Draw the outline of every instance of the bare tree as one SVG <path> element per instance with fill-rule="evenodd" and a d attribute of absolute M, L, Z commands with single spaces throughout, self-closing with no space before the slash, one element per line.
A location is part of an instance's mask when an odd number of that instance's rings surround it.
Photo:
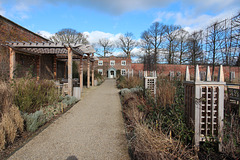
<path fill-rule="evenodd" d="M 183 29 L 180 29 L 178 33 L 177 42 L 178 40 L 178 49 L 177 49 L 179 53 L 179 62 L 181 65 L 184 61 L 184 57 L 187 52 L 187 38 L 189 34 L 188 32 Z"/>
<path fill-rule="evenodd" d="M 207 47 L 207 51 L 210 57 L 212 64 L 212 78 L 214 81 L 214 74 L 216 62 L 217 62 L 221 52 L 221 50 L 224 40 L 223 35 L 224 37 L 223 26 L 220 22 L 214 22 L 211 26 L 207 28 L 207 35 L 206 39 L 207 43 L 206 42 Z"/>
<path fill-rule="evenodd" d="M 158 58 L 160 46 L 161 45 L 163 41 L 163 37 L 166 32 L 166 25 L 163 24 L 158 22 L 156 22 L 152 24 L 148 30 L 143 32 L 141 37 L 143 41 L 146 41 L 146 44 L 149 44 L 152 52 L 153 52 L 153 69 L 156 70 L 157 68 L 156 63 L 157 65 L 158 59 Z"/>
<path fill-rule="evenodd" d="M 240 11 L 238 14 L 231 19 L 231 35 L 232 33 L 231 38 L 232 46 L 233 50 L 232 51 L 233 53 L 232 58 L 232 62 L 235 59 L 237 59 L 236 65 L 239 66 L 240 62 Z"/>
<path fill-rule="evenodd" d="M 194 32 L 188 36 L 187 42 L 188 52 L 188 62 L 193 65 L 197 65 L 195 64 L 199 63 L 203 53 L 202 48 L 202 31 L 198 31 L 200 32 Z"/>
<path fill-rule="evenodd" d="M 103 49 L 104 58 L 106 55 L 107 54 L 112 52 L 110 51 L 112 51 L 114 46 L 113 42 L 106 38 L 102 38 L 104 39 L 99 39 L 99 45 L 104 48 Z"/>
<path fill-rule="evenodd" d="M 167 61 L 169 64 L 173 64 L 174 62 L 175 54 L 178 44 L 177 37 L 179 33 L 178 32 L 181 27 L 182 26 L 172 25 L 167 25 L 166 28 L 166 33 L 165 37 L 167 41 L 166 41 L 168 53 L 167 57 Z"/>
<path fill-rule="evenodd" d="M 129 57 L 130 57 L 131 53 L 131 52 L 137 45 L 137 44 L 136 40 L 132 39 L 134 38 L 133 33 L 129 32 L 128 31 L 125 35 L 121 35 L 119 38 L 118 44 L 119 48 L 121 48 L 124 53 Z"/>
<path fill-rule="evenodd" d="M 64 43 L 73 43 L 88 44 L 89 42 L 87 41 L 87 37 L 83 34 L 81 32 L 77 32 L 76 30 L 70 28 L 66 28 L 61 30 L 56 33 L 55 34 L 54 36 L 50 37 L 50 40 L 54 42 L 61 43 L 59 42 Z"/>
<path fill-rule="evenodd" d="M 153 54 L 151 46 L 150 37 L 149 32 L 145 31 L 144 31 L 141 36 L 141 40 L 142 39 L 140 44 L 141 46 L 141 48 L 144 52 L 145 53 L 141 58 L 144 64 L 144 70 L 147 71 L 152 71 L 153 69 L 153 64 L 157 63 L 155 62 L 154 61 Z"/>

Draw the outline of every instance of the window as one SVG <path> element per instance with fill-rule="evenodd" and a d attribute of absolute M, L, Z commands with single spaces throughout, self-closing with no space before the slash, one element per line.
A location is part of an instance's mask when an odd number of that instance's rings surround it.
<path fill-rule="evenodd" d="M 122 60 L 121 63 L 121 65 L 125 66 L 126 64 L 126 60 Z"/>
<path fill-rule="evenodd" d="M 113 66 L 115 65 L 115 60 L 110 60 L 110 65 Z"/>
<path fill-rule="evenodd" d="M 121 69 L 121 75 L 126 75 L 126 69 Z"/>
<path fill-rule="evenodd" d="M 232 71 L 230 73 L 230 81 L 233 81 L 235 78 L 235 73 L 236 72 Z"/>
<path fill-rule="evenodd" d="M 103 75 L 103 69 L 98 69 L 98 73 L 102 75 Z"/>
<path fill-rule="evenodd" d="M 103 61 L 101 60 L 99 60 L 98 63 L 99 66 L 103 66 Z"/>

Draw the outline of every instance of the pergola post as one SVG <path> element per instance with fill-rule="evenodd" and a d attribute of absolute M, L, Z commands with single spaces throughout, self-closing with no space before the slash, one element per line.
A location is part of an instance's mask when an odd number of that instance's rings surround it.
<path fill-rule="evenodd" d="M 41 68 L 41 56 L 38 56 L 37 59 L 37 80 L 40 80 Z"/>
<path fill-rule="evenodd" d="M 54 59 L 53 66 L 54 77 L 53 77 L 56 81 L 57 79 L 57 57 L 58 56 L 54 55 Z"/>
<path fill-rule="evenodd" d="M 66 48 L 68 49 L 68 95 L 71 96 L 72 96 L 72 51 L 70 47 Z"/>
<path fill-rule="evenodd" d="M 87 88 L 90 88 L 90 56 L 88 53 L 87 60 Z"/>
<path fill-rule="evenodd" d="M 92 63 L 92 86 L 94 86 L 94 60 Z M 94 56 L 94 53 L 91 55 Z"/>
<path fill-rule="evenodd" d="M 83 56 L 80 56 L 80 60 L 79 69 L 79 73 L 80 85 L 80 89 L 82 93 L 83 87 Z"/>
<path fill-rule="evenodd" d="M 14 50 L 10 47 L 9 46 L 10 60 L 10 79 L 13 79 L 14 77 L 14 72 L 16 64 L 16 54 Z"/>
<path fill-rule="evenodd" d="M 67 67 L 67 62 L 65 60 L 64 65 L 64 79 L 66 79 L 66 75 Z"/>

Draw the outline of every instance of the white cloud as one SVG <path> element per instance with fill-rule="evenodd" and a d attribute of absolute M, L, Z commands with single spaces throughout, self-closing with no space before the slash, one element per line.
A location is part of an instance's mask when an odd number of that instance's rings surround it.
<path fill-rule="evenodd" d="M 169 5 L 180 5 L 177 7 L 182 9 L 180 10 L 188 10 L 190 7 L 193 11 L 192 15 L 198 15 L 203 13 L 206 11 L 214 12 L 216 13 L 238 7 L 239 9 L 240 4 L 240 0 L 209 0 L 205 1 L 199 0 L 183 0 L 179 2 L 175 0 L 117 0 L 119 1 L 111 0 L 33 0 L 10 0 L 14 2 L 15 6 L 14 5 L 15 12 L 29 12 L 31 6 L 37 6 L 41 7 L 46 4 L 58 5 L 58 4 L 62 3 L 66 4 L 70 6 L 77 6 L 86 7 L 115 15 L 118 15 L 136 10 L 147 10 L 153 8 L 163 8 Z M 2 0 L 2 3 L 8 3 L 8 0 Z M 172 16 L 171 14 L 167 15 L 168 16 Z"/>
<path fill-rule="evenodd" d="M 188 5 L 193 5 L 195 13 L 192 14 L 198 13 L 196 14 L 202 13 L 206 11 L 216 12 L 220 12 L 231 9 L 235 8 L 239 6 L 240 6 L 240 1 L 238 0 L 209 0 L 205 1 L 199 0 L 184 0 L 185 4 L 183 4 L 184 6 Z"/>
<path fill-rule="evenodd" d="M 1 1 L 0 3 L 0 15 L 5 15 L 6 12 L 1 5 Z"/>
<path fill-rule="evenodd" d="M 49 39 L 50 37 L 54 35 L 55 34 L 52 34 L 46 31 L 40 31 L 36 34 L 40 34 L 39 35 Z"/>
<path fill-rule="evenodd" d="M 168 20 L 171 24 L 180 25 L 186 30 L 190 32 L 197 30 L 203 29 L 210 25 L 216 21 L 220 21 L 226 19 L 226 18 L 230 18 L 237 13 L 238 10 L 237 9 L 233 9 L 233 10 L 223 12 L 215 16 L 206 14 L 202 14 L 197 16 L 193 15 L 190 11 L 180 12 L 160 12 L 157 14 L 157 18 L 153 21 L 166 22 L 168 22 Z"/>
<path fill-rule="evenodd" d="M 99 31 L 93 31 L 91 32 L 83 32 L 83 35 L 84 33 L 87 37 L 88 35 L 88 40 L 91 44 L 95 44 L 99 42 L 99 38 L 100 39 L 106 38 L 112 41 L 114 41 L 118 40 L 120 35 L 122 34 L 118 33 L 120 34 L 114 34 L 116 35 L 109 33 L 107 33 Z"/>

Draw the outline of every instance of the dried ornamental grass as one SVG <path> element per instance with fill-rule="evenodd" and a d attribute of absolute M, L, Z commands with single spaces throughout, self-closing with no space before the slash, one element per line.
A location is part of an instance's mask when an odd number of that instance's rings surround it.
<path fill-rule="evenodd" d="M 2 123 L 0 123 L 0 151 L 3 149 L 5 149 L 5 142 L 6 144 L 5 137 L 5 133 L 3 129 Z"/>
<path fill-rule="evenodd" d="M 2 117 L 2 125 L 6 135 L 6 139 L 8 143 L 13 143 L 17 134 L 15 133 L 17 133 L 17 129 L 9 114 L 8 113 L 4 113 Z"/>
<path fill-rule="evenodd" d="M 10 86 L 7 85 L 7 83 L 3 82 L 0 81 L 0 113 L 2 113 L 9 107 L 10 107 L 13 102 L 13 96 L 12 91 L 10 87 Z"/>
<path fill-rule="evenodd" d="M 193 155 L 193 152 L 182 145 L 181 145 L 180 141 L 173 140 L 166 135 L 159 131 L 151 130 L 147 125 L 141 124 L 140 123 L 136 125 L 135 130 L 135 137 L 132 141 L 132 146 L 134 151 L 133 153 L 135 158 L 138 159 L 145 159 L 143 160 L 154 159 L 170 160 L 175 159 L 197 159 L 197 157 Z"/>
<path fill-rule="evenodd" d="M 172 82 L 164 80 L 159 80 L 161 81 L 158 81 L 157 85 L 157 89 L 156 91 L 158 104 L 159 104 L 165 107 L 168 105 L 170 105 L 174 103 L 175 94 L 176 92 L 176 88 Z"/>
<path fill-rule="evenodd" d="M 11 118 L 14 122 L 17 128 L 20 132 L 23 132 L 24 128 L 24 121 L 18 108 L 14 105 L 11 107 L 10 106 L 9 113 Z"/>

